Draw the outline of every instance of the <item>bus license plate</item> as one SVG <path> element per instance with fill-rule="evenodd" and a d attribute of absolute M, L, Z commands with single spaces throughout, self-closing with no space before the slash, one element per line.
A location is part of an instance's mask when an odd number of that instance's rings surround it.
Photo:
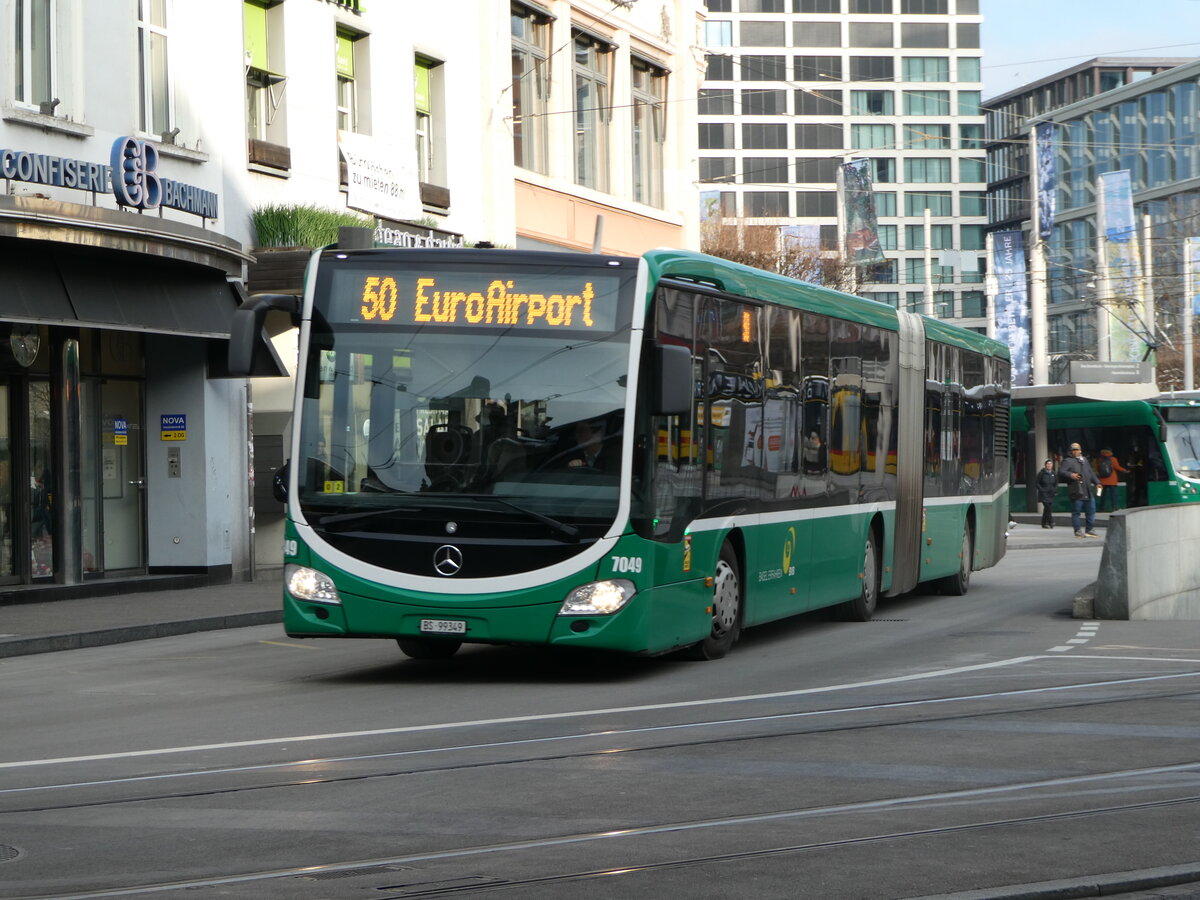
<path fill-rule="evenodd" d="M 421 632 L 425 633 L 448 634 L 466 634 L 466 621 L 431 619 L 421 619 L 419 628 Z"/>

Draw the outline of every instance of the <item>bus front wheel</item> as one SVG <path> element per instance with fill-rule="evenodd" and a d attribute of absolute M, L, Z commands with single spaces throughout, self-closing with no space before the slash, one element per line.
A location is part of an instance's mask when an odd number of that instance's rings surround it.
<path fill-rule="evenodd" d="M 461 641 L 420 638 L 398 638 L 397 643 L 401 651 L 407 656 L 414 659 L 427 660 L 447 659 L 453 656 L 461 646 Z"/>
<path fill-rule="evenodd" d="M 740 635 L 742 616 L 742 593 L 737 556 L 729 542 L 723 545 L 714 576 L 714 589 L 712 599 L 712 621 L 710 634 L 690 651 L 691 658 L 703 660 L 715 660 L 723 657 L 730 651 Z"/>
<path fill-rule="evenodd" d="M 866 622 L 872 618 L 876 609 L 879 594 L 880 578 L 879 556 L 874 531 L 869 531 L 865 542 L 861 590 L 859 596 L 842 604 L 839 609 L 842 619 L 847 621 Z"/>

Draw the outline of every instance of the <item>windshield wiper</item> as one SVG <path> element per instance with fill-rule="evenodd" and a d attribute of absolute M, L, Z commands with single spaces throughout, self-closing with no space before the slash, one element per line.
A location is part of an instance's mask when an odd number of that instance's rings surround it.
<path fill-rule="evenodd" d="M 391 506 L 383 508 L 335 514 L 325 514 L 317 513 L 320 517 L 318 524 L 322 526 L 365 519 L 383 515 L 398 513 L 417 513 L 417 509 L 410 506 Z"/>
<path fill-rule="evenodd" d="M 505 498 L 494 495 L 473 495 L 473 499 L 496 502 L 550 527 L 553 532 L 567 540 L 574 541 L 578 539 L 580 531 L 576 526 L 570 525 L 515 503 Z"/>

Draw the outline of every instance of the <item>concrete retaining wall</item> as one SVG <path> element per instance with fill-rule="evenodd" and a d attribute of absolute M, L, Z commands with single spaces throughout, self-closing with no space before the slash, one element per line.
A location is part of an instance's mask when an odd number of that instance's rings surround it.
<path fill-rule="evenodd" d="M 1094 596 L 1094 614 L 1097 618 L 1127 620 L 1200 620 L 1200 504 L 1174 505 L 1131 509 L 1112 514 L 1109 519 L 1105 544 Z"/>

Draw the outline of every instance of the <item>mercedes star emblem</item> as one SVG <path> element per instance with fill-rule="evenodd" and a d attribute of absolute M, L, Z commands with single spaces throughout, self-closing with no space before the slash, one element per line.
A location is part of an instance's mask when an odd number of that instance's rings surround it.
<path fill-rule="evenodd" d="M 452 545 L 443 545 L 435 551 L 433 559 L 435 570 L 442 576 L 453 576 L 461 570 L 463 563 L 463 555 L 460 549 Z"/>

